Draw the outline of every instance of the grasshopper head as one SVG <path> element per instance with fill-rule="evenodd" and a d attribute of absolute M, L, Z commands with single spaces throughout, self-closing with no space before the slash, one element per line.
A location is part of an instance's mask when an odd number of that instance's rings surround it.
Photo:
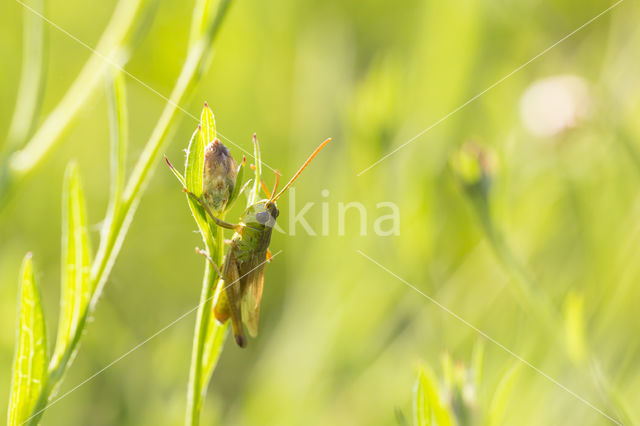
<path fill-rule="evenodd" d="M 243 221 L 248 226 L 259 229 L 264 227 L 273 228 L 279 213 L 278 209 L 275 202 L 267 200 L 262 200 L 248 207 Z"/>

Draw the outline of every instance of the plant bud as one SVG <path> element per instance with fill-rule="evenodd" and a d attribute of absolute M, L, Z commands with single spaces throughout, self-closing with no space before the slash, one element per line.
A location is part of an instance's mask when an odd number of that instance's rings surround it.
<path fill-rule="evenodd" d="M 467 369 L 463 363 L 457 363 L 453 368 L 453 379 L 450 385 L 450 402 L 455 415 L 458 420 L 459 424 L 473 424 L 473 418 L 475 417 L 476 403 L 476 392 L 474 384 L 471 378 L 471 372 Z"/>
<path fill-rule="evenodd" d="M 205 152 L 203 178 L 203 200 L 214 214 L 219 215 L 224 211 L 235 186 L 237 175 L 237 166 L 227 147 L 221 143 L 219 139 L 216 139 L 205 147 Z"/>
<path fill-rule="evenodd" d="M 476 399 L 476 388 L 478 384 L 473 370 L 469 368 L 462 362 L 458 362 L 454 363 L 449 354 L 445 354 L 442 358 L 442 364 L 444 379 L 444 393 L 454 415 L 459 425 L 468 425 L 477 424 Z"/>
<path fill-rule="evenodd" d="M 451 162 L 451 166 L 454 173 L 465 189 L 472 192 L 479 191 L 484 194 L 488 193 L 496 165 L 496 158 L 494 152 L 473 142 L 466 142 L 452 157 Z"/>

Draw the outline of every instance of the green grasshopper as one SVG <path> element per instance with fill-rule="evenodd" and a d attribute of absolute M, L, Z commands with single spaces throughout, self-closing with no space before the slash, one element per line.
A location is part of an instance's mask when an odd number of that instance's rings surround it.
<path fill-rule="evenodd" d="M 288 189 L 317 154 L 329 143 L 331 139 L 326 140 L 318 146 L 282 190 L 276 193 L 280 174 L 276 173 L 276 183 L 270 195 L 261 178 L 261 157 L 257 139 L 254 134 L 253 142 L 256 161 L 255 169 L 255 180 L 249 197 L 248 206 L 242 215 L 239 224 L 228 223 L 216 217 L 207 203 L 184 187 L 184 191 L 203 208 L 211 220 L 218 226 L 235 231 L 231 241 L 221 270 L 206 253 L 202 252 L 218 272 L 224 290 L 219 296 L 214 309 L 214 317 L 223 324 L 230 319 L 235 340 L 238 345 L 243 348 L 247 346 L 247 340 L 244 333 L 243 321 L 252 337 L 257 336 L 260 307 L 263 292 L 265 265 L 270 258 L 269 247 L 273 228 L 279 215 L 276 200 Z M 268 198 L 258 200 L 261 185 Z M 172 170 L 177 173 L 171 164 L 167 161 Z M 206 198 L 206 187 L 202 198 Z"/>

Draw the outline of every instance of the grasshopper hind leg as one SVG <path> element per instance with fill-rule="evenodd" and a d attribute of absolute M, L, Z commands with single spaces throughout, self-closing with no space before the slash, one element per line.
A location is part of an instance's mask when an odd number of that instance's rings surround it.
<path fill-rule="evenodd" d="M 237 345 L 242 348 L 246 348 L 247 346 L 247 340 L 245 335 L 241 332 L 240 334 L 236 334 L 235 331 L 235 327 L 231 327 L 234 329 L 234 338 L 236 342 Z M 234 325 L 232 322 L 232 326 Z M 241 323 L 240 326 L 242 326 Z"/>

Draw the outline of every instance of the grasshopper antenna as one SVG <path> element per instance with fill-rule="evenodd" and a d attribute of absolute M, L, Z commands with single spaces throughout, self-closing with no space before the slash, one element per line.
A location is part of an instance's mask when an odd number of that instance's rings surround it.
<path fill-rule="evenodd" d="M 280 172 L 276 169 L 275 172 L 276 176 L 275 185 L 272 191 L 269 191 L 264 181 L 265 180 L 260 179 L 260 184 L 264 193 L 265 193 L 268 199 L 270 199 L 277 189 L 280 176 Z M 256 171 L 256 166 L 252 164 L 251 166 L 250 166 L 252 170 Z"/>
<path fill-rule="evenodd" d="M 277 200 L 293 183 L 299 176 L 302 172 L 319 152 L 333 139 L 328 138 L 318 146 L 303 164 L 300 168 L 287 184 L 283 188 L 283 189 L 272 197 L 268 202 L 273 202 Z"/>
<path fill-rule="evenodd" d="M 274 187 L 272 191 L 272 194 L 276 194 L 277 189 L 278 187 L 280 176 L 281 176 L 279 171 L 277 170 L 275 170 L 275 182 Z"/>

